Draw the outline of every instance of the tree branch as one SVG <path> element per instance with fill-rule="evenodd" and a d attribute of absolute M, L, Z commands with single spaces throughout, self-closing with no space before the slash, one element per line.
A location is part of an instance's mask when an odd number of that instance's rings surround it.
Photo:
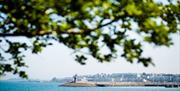
<path fill-rule="evenodd" d="M 32 35 L 25 33 L 0 33 L 0 37 L 9 37 L 20 36 L 24 36 L 28 37 L 32 36 Z"/>
<path fill-rule="evenodd" d="M 0 33 L 0 37 L 15 37 L 22 36 L 31 38 L 32 37 L 37 36 L 41 36 L 46 35 L 51 33 L 38 34 L 32 35 L 34 34 L 28 33 Z"/>
<path fill-rule="evenodd" d="M 90 32 L 103 27 L 113 23 L 114 22 L 118 21 L 120 19 L 115 19 L 105 24 L 101 25 L 100 25 L 97 27 L 93 29 L 89 29 L 85 31 L 76 32 L 72 31 L 73 32 L 62 31 L 58 31 L 59 34 L 85 34 L 90 33 Z M 0 33 L 0 37 L 14 37 L 21 36 L 30 37 L 37 36 L 41 36 L 49 34 L 52 34 L 52 32 L 48 32 L 46 33 L 40 34 L 36 34 L 34 35 L 30 33 Z"/>
<path fill-rule="evenodd" d="M 93 29 L 89 29 L 85 31 L 79 32 L 70 32 L 64 31 L 60 31 L 57 33 L 66 34 L 85 34 L 90 33 L 90 32 L 103 27 L 113 23 L 114 22 L 118 21 L 120 19 L 115 19 L 105 24 L 101 25 L 100 25 L 97 27 Z"/>

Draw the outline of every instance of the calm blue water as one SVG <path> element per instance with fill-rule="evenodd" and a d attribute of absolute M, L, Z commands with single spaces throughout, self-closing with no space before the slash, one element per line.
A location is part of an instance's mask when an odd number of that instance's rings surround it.
<path fill-rule="evenodd" d="M 58 87 L 59 83 L 49 83 L 47 82 L 48 83 L 43 82 L 45 83 L 33 82 L 22 82 L 6 81 L 0 81 L 0 91 L 180 91 L 180 88 L 172 88 L 156 87 Z"/>

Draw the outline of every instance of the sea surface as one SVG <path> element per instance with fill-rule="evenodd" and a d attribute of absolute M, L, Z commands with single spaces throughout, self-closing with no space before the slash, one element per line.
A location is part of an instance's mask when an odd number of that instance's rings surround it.
<path fill-rule="evenodd" d="M 15 81 L 0 81 L 0 91 L 180 91 L 180 88 L 173 88 L 157 87 L 59 87 L 59 84 L 61 83 L 45 82 L 31 82 Z"/>

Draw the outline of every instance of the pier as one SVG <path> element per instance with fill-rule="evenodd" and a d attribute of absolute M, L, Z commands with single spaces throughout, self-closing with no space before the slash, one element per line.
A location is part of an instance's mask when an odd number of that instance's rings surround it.
<path fill-rule="evenodd" d="M 153 83 L 147 82 L 149 83 L 139 82 L 78 82 L 74 83 L 73 82 L 69 83 L 66 83 L 62 85 L 59 86 L 72 87 L 119 87 L 134 86 L 139 86 L 150 87 L 148 86 L 155 87 L 180 87 L 180 83 Z"/>

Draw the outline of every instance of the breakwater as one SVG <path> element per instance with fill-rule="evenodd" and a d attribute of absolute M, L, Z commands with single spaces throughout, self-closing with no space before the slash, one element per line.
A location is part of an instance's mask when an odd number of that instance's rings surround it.
<path fill-rule="evenodd" d="M 157 86 L 162 87 L 180 87 L 180 83 L 157 83 L 145 82 L 147 83 L 143 82 L 78 82 L 74 83 L 70 82 L 71 83 L 66 83 L 62 85 L 59 86 L 74 87 L 113 87 L 128 86 L 150 86 L 159 87 Z"/>

